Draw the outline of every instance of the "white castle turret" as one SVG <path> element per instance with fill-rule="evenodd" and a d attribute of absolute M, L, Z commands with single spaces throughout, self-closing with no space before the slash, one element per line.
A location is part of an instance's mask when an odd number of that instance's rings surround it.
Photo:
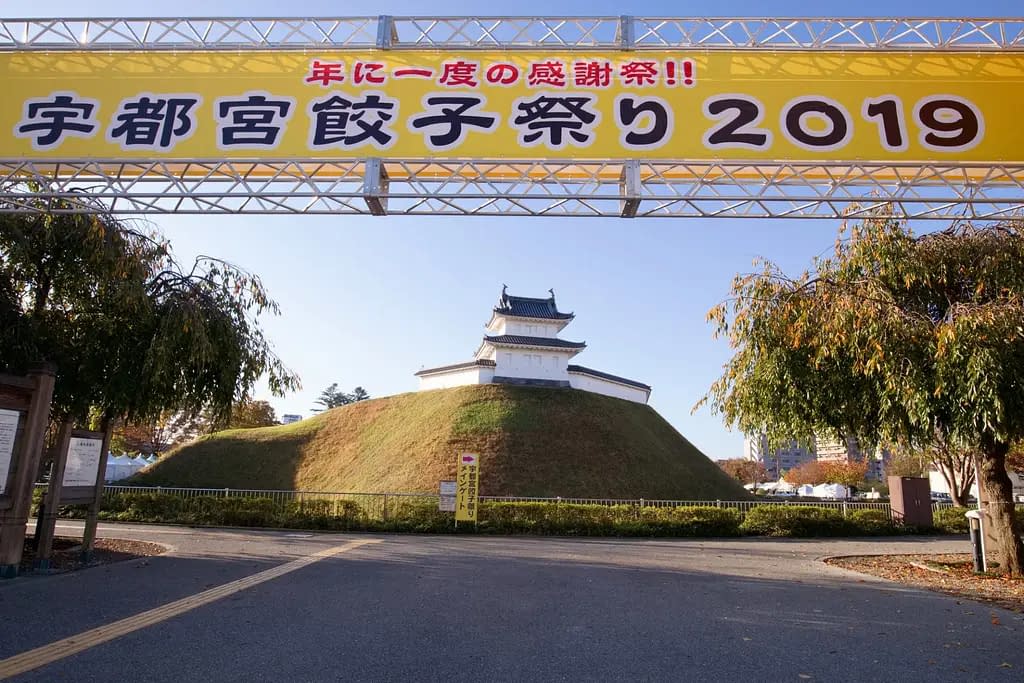
<path fill-rule="evenodd" d="M 503 287 L 501 295 L 485 328 L 486 333 L 472 361 L 418 371 L 420 391 L 471 384 L 502 383 L 579 389 L 644 403 L 648 400 L 651 390 L 649 385 L 572 364 L 568 362 L 587 347 L 585 343 L 560 339 L 558 335 L 575 317 L 573 313 L 565 313 L 558 310 L 552 289 L 548 298 L 519 297 L 507 294 L 507 287 Z"/>

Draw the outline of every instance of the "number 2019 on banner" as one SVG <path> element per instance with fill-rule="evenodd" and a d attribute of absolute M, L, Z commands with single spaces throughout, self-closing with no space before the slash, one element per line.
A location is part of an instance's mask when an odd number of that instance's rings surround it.
<path fill-rule="evenodd" d="M 983 139 L 984 121 L 980 111 L 971 101 L 952 95 L 937 95 L 921 98 L 914 106 L 911 114 L 918 131 L 918 142 L 926 149 L 939 152 L 959 152 L 971 149 Z M 791 99 L 781 110 L 779 122 L 783 136 L 794 145 L 810 151 L 832 151 L 842 149 L 850 142 L 853 134 L 853 121 L 850 114 L 843 105 L 829 98 L 816 96 Z M 772 146 L 773 135 L 770 130 L 759 127 L 765 116 L 765 106 L 754 97 L 742 94 L 724 94 L 708 98 L 703 105 L 705 116 L 720 123 L 705 133 L 703 143 L 709 149 L 733 149 L 766 150 Z M 889 152 L 902 152 L 908 149 L 908 131 L 905 106 L 899 97 L 890 95 L 864 99 L 861 110 L 862 118 L 876 126 L 881 146 Z"/>

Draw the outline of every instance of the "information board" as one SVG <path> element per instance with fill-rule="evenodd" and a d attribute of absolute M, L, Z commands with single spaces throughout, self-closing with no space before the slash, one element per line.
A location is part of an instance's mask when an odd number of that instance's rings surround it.
<path fill-rule="evenodd" d="M 95 487 L 99 466 L 99 462 L 102 452 L 102 439 L 72 437 L 69 442 L 67 458 L 62 482 L 63 488 L 86 487 Z"/>
<path fill-rule="evenodd" d="M 8 410 L 0 410 L 0 494 L 6 493 L 7 482 L 12 464 L 15 444 L 20 416 L 20 412 Z"/>
<path fill-rule="evenodd" d="M 454 512 L 456 508 L 457 482 L 453 480 L 440 481 L 439 496 L 439 511 L 446 512 Z"/>

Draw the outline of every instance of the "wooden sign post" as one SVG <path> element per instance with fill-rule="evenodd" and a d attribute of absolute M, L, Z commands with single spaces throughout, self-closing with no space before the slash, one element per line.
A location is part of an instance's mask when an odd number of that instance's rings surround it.
<path fill-rule="evenodd" d="M 87 563 L 91 561 L 93 548 L 95 540 L 98 521 L 98 514 L 101 503 L 105 481 L 105 472 L 112 431 L 112 426 L 110 420 L 104 420 L 102 427 L 102 443 L 101 456 L 95 484 L 86 519 L 82 543 L 81 558 L 82 562 Z"/>
<path fill-rule="evenodd" d="M 0 375 L 0 578 L 14 578 L 18 573 L 23 551 L 27 519 L 30 511 L 33 489 L 48 423 L 56 371 L 51 364 L 34 370 L 25 377 Z"/>
<path fill-rule="evenodd" d="M 98 511 L 98 499 L 102 490 L 109 430 L 98 432 L 76 429 L 67 421 L 61 427 L 57 453 L 53 463 L 50 482 L 44 500 L 43 513 L 40 520 L 35 568 L 42 571 L 49 569 L 57 518 L 61 505 L 78 504 L 89 504 L 91 514 Z M 95 517 L 93 517 L 91 535 L 87 546 L 83 544 L 83 554 L 88 555 L 95 535 Z"/>

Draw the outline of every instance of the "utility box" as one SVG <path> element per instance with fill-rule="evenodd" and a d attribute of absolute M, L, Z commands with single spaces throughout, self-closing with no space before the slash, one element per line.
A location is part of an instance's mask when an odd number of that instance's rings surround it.
<path fill-rule="evenodd" d="M 890 492 L 890 501 L 893 521 L 898 524 L 925 528 L 933 526 L 933 518 L 930 494 L 930 484 L 928 478 L 889 476 L 888 481 Z"/>

